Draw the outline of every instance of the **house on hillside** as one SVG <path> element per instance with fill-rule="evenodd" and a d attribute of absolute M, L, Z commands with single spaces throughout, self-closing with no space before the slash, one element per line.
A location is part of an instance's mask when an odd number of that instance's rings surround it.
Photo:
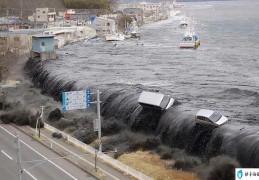
<path fill-rule="evenodd" d="M 66 27 L 73 26 L 83 26 L 87 25 L 90 17 L 91 16 L 87 13 L 75 13 L 73 14 L 69 14 L 69 17 L 67 14 L 65 17 L 65 22 L 64 26 L 68 26 Z"/>
<path fill-rule="evenodd" d="M 32 22 L 54 22 L 56 17 L 56 13 L 55 8 L 36 8 L 36 13 L 33 13 L 33 15 L 28 17 L 28 20 Z"/>
<path fill-rule="evenodd" d="M 10 31 L 20 29 L 20 27 L 22 24 L 22 23 L 19 17 L 1 17 L 0 20 L 0 31 Z"/>
<path fill-rule="evenodd" d="M 96 18 L 93 22 L 92 26 L 96 29 L 97 34 L 104 35 L 102 34 L 107 34 L 116 32 L 117 31 L 116 26 L 116 21 L 113 19 L 101 17 L 96 17 Z"/>

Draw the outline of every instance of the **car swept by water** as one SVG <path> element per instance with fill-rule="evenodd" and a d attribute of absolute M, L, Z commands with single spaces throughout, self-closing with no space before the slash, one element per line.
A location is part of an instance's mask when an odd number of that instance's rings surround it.
<path fill-rule="evenodd" d="M 201 124 L 211 125 L 215 126 L 219 126 L 227 122 L 228 120 L 228 118 L 224 116 L 217 112 L 215 112 L 212 110 L 202 109 L 196 114 L 195 119 L 196 123 Z"/>
<path fill-rule="evenodd" d="M 164 142 L 173 147 L 185 148 L 190 152 L 196 154 L 198 143 L 200 147 L 197 153 L 213 155 L 219 153 L 236 157 L 241 164 L 248 167 L 259 167 L 259 136 L 253 136 L 258 133 L 259 125 L 259 92 L 258 70 L 259 66 L 259 51 L 255 51 L 259 46 L 257 37 L 259 25 L 258 15 L 259 11 L 259 2 L 255 1 L 251 3 L 244 1 L 226 1 L 200 2 L 190 7 L 182 8 L 181 11 L 187 11 L 188 15 L 194 15 L 196 31 L 204 44 L 196 51 L 179 49 L 179 38 L 185 29 L 179 28 L 179 21 L 169 20 L 162 21 L 141 27 L 141 39 L 136 42 L 135 40 L 129 41 L 116 42 L 119 46 L 109 43 L 97 38 L 88 45 L 80 42 L 68 45 L 56 51 L 60 55 L 57 61 L 37 62 L 33 60 L 29 63 L 33 84 L 40 84 L 43 93 L 52 95 L 59 100 L 62 89 L 69 90 L 83 89 L 90 87 L 101 89 L 102 108 L 102 115 L 106 118 L 115 117 L 124 122 L 128 123 L 130 128 L 141 130 L 145 128 L 146 132 L 155 133 L 167 138 Z M 154 92 L 158 91 L 175 96 L 182 103 L 177 107 L 170 108 L 160 116 L 150 123 L 150 118 L 154 117 L 152 111 L 146 111 L 139 107 L 138 98 L 143 89 Z M 194 119 L 197 107 L 209 107 L 232 119 L 218 128 L 213 129 L 213 137 L 210 129 L 196 126 Z"/>
<path fill-rule="evenodd" d="M 163 110 L 167 110 L 169 108 L 174 104 L 175 100 L 171 97 L 168 95 L 161 94 L 159 93 L 143 91 L 140 95 L 140 96 L 138 100 L 139 104 L 140 104 L 145 108 L 153 108 Z"/>

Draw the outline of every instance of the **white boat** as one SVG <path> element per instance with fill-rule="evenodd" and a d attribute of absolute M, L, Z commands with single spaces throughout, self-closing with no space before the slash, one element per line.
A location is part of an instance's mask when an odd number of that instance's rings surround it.
<path fill-rule="evenodd" d="M 123 34 L 117 33 L 113 33 L 115 34 L 109 34 L 105 35 L 106 42 L 107 41 L 122 41 L 126 38 L 125 37 Z"/>
<path fill-rule="evenodd" d="M 194 31 L 187 31 L 184 35 L 184 36 L 180 43 L 180 48 L 198 48 L 196 47 L 200 46 L 200 40 L 198 36 Z"/>

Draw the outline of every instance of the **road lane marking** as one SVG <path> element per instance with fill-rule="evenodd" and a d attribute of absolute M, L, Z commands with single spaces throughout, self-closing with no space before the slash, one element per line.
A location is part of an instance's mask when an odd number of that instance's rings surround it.
<path fill-rule="evenodd" d="M 11 157 L 6 153 L 2 150 L 1 152 L 11 160 L 13 160 L 12 157 Z"/>
<path fill-rule="evenodd" d="M 53 143 L 57 145 L 67 151 L 71 154 L 72 154 L 80 159 L 85 162 L 89 164 L 94 167 L 95 165 L 96 164 L 92 163 L 89 161 L 81 157 L 77 154 L 71 151 L 65 147 L 54 141 L 46 136 L 42 133 L 41 136 L 45 137 L 47 139 Z M 116 180 L 118 180 L 120 179 L 116 177 L 112 174 L 105 170 L 99 166 L 99 168 L 97 165 L 98 169 L 99 169 L 104 173 L 108 175 Z"/>
<path fill-rule="evenodd" d="M 25 169 L 23 171 L 27 173 L 32 179 L 37 180 L 37 178 L 36 178 L 29 172 Z"/>
<path fill-rule="evenodd" d="M 34 149 L 26 143 L 24 141 L 20 140 L 20 142 L 21 142 L 36 153 L 45 159 L 59 169 L 66 174 L 72 178 L 72 179 L 77 180 L 77 178 L 76 178 L 67 172 L 59 166 L 55 164 L 55 163 L 50 160 L 49 160 L 43 155 Z M 1 126 L 0 127 L 0 128 L 7 132 L 9 134 L 14 137 L 17 137 L 14 135 L 9 131 Z"/>

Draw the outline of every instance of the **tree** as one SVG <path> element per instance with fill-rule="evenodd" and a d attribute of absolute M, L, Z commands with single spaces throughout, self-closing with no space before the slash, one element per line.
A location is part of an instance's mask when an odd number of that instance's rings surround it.
<path fill-rule="evenodd" d="M 66 8 L 83 9 L 109 9 L 110 11 L 110 4 L 109 0 L 64 0 L 64 1 Z"/>
<path fill-rule="evenodd" d="M 118 9 L 117 8 L 118 4 L 119 4 L 118 0 L 109 0 L 110 8 L 112 10 Z"/>
<path fill-rule="evenodd" d="M 130 16 L 126 15 L 121 15 L 118 19 L 118 29 L 122 31 L 124 31 L 126 26 L 132 22 L 132 18 Z"/>

